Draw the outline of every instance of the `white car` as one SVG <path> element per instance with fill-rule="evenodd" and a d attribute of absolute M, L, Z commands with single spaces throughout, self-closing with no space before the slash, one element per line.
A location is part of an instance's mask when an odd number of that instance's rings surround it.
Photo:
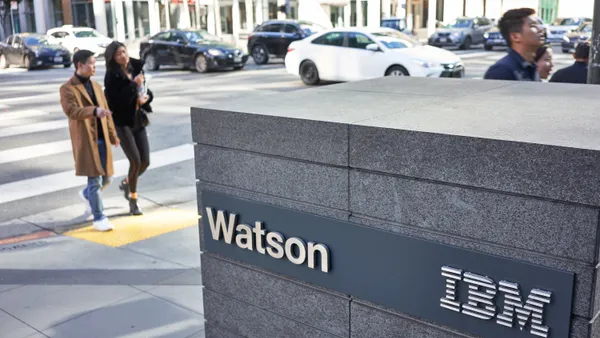
<path fill-rule="evenodd" d="M 422 45 L 419 41 L 405 34 L 389 28 L 346 28 L 330 30 L 311 36 L 302 40 L 291 42 L 284 62 L 288 73 L 301 77 L 302 81 L 308 85 L 317 84 L 320 80 L 331 81 L 355 81 L 388 76 L 443 77 L 464 77 L 464 66 L 460 58 L 456 54 L 440 48 Z"/>
<path fill-rule="evenodd" d="M 95 56 L 103 55 L 107 47 L 113 40 L 94 29 L 86 27 L 74 27 L 71 25 L 67 25 L 60 27 L 51 29 L 47 31 L 47 34 L 56 38 L 63 47 L 67 48 L 72 54 L 79 50 L 85 49 L 94 52 Z"/>

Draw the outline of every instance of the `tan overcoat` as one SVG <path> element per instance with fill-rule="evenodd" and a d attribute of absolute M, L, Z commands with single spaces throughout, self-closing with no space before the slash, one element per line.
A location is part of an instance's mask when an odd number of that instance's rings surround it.
<path fill-rule="evenodd" d="M 107 158 L 106 163 L 106 173 L 102 166 L 97 145 L 97 119 L 94 115 L 94 105 L 84 86 L 75 74 L 72 78 L 60 87 L 60 102 L 64 112 L 69 120 L 69 128 L 75 164 L 76 175 L 89 177 L 110 176 L 114 175 L 111 144 L 117 144 L 118 140 L 113 121 L 112 116 L 108 116 L 101 119 L 101 126 L 104 132 Z M 97 83 L 90 80 L 93 86 L 95 96 L 99 107 L 109 109 L 101 86 Z"/>

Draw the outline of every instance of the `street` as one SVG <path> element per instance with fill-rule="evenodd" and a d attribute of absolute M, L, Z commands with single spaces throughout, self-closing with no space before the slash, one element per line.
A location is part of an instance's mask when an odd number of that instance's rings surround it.
<path fill-rule="evenodd" d="M 73 159 L 67 120 L 60 106 L 58 89 L 73 73 L 73 69 L 57 68 L 31 71 L 15 68 L 0 71 L 0 223 L 0 323 L 3 338 L 96 336 L 101 337 L 203 337 L 204 333 L 197 223 L 194 157 L 190 125 L 190 107 L 199 107 L 249 95 L 262 95 L 267 106 L 271 94 L 308 88 L 297 78 L 287 74 L 281 61 L 260 67 L 249 63 L 244 70 L 200 74 L 187 70 L 168 68 L 150 73 L 149 85 L 155 96 L 149 131 L 151 167 L 139 180 L 140 201 L 147 214 L 139 218 L 127 217 L 127 203 L 117 185 L 128 171 L 128 162 L 121 149 L 114 149 L 115 176 L 112 184 L 102 193 L 106 208 L 116 227 L 125 229 L 126 236 L 101 237 L 81 228 L 91 223 L 77 192 L 86 185 L 86 179 L 74 176 Z M 487 67 L 506 54 L 503 50 L 489 52 L 477 50 L 455 51 L 464 60 L 467 78 L 481 79 Z M 572 63 L 572 56 L 554 48 L 555 71 Z M 99 61 L 95 80 L 103 84 L 105 69 L 103 61 Z M 91 325 L 96 335 L 85 334 Z M 156 322 L 151 326 L 147 322 L 151 319 Z"/>

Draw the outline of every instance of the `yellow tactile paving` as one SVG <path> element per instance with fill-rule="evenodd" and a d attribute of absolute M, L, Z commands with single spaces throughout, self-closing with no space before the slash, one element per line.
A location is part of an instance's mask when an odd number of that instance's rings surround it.
<path fill-rule="evenodd" d="M 162 208 L 144 214 L 143 216 L 130 216 L 114 218 L 109 219 L 116 229 L 106 232 L 101 232 L 94 230 L 92 226 L 79 229 L 64 233 L 64 235 L 89 241 L 113 247 L 118 247 L 122 246 L 170 232 L 192 226 L 198 226 L 198 215 L 193 212 L 169 208 Z"/>

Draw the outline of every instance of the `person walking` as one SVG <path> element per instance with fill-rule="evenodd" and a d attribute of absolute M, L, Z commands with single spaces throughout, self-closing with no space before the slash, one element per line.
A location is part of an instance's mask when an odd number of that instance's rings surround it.
<path fill-rule="evenodd" d="M 545 45 L 540 47 L 536 53 L 534 59 L 539 75 L 542 80 L 546 80 L 551 76 L 552 72 L 554 66 L 552 58 L 552 51 L 551 46 Z"/>
<path fill-rule="evenodd" d="M 590 42 L 583 42 L 578 44 L 573 55 L 575 62 L 573 65 L 559 70 L 553 75 L 549 82 L 556 83 L 566 83 L 587 84 L 588 69 L 590 50 Z"/>
<path fill-rule="evenodd" d="M 140 60 L 129 57 L 126 47 L 122 43 L 114 41 L 108 46 L 105 52 L 105 57 L 107 70 L 104 81 L 105 91 L 109 106 L 112 112 L 117 133 L 121 141 L 121 146 L 130 163 L 128 175 L 120 184 L 120 188 L 123 192 L 125 197 L 129 202 L 131 215 L 143 215 L 142 211 L 138 204 L 137 184 L 139 177 L 143 174 L 150 164 L 150 151 L 146 128 L 147 120 L 146 112 L 152 112 L 150 105 L 153 99 L 152 91 L 145 89 L 145 80 L 143 72 L 143 64 Z"/>
<path fill-rule="evenodd" d="M 530 8 L 520 8 L 506 11 L 499 21 L 498 26 L 502 35 L 507 42 L 508 48 L 508 54 L 490 67 L 484 75 L 484 79 L 497 80 L 528 81 L 541 81 L 534 59 L 537 50 L 544 42 L 543 31 L 540 27 L 535 17 L 535 10 Z"/>
<path fill-rule="evenodd" d="M 95 75 L 96 70 L 94 53 L 88 50 L 79 50 L 73 55 L 73 60 L 76 70 L 72 78 L 60 87 L 60 102 L 63 110 L 68 118 L 70 135 L 75 163 L 76 176 L 88 176 L 87 187 L 79 194 L 89 205 L 89 210 L 93 215 L 93 227 L 99 231 L 108 231 L 114 228 L 104 213 L 101 192 L 110 182 L 110 178 L 113 174 L 113 164 L 111 144 L 118 148 L 120 143 L 107 102 L 100 85 L 89 78 Z"/>

